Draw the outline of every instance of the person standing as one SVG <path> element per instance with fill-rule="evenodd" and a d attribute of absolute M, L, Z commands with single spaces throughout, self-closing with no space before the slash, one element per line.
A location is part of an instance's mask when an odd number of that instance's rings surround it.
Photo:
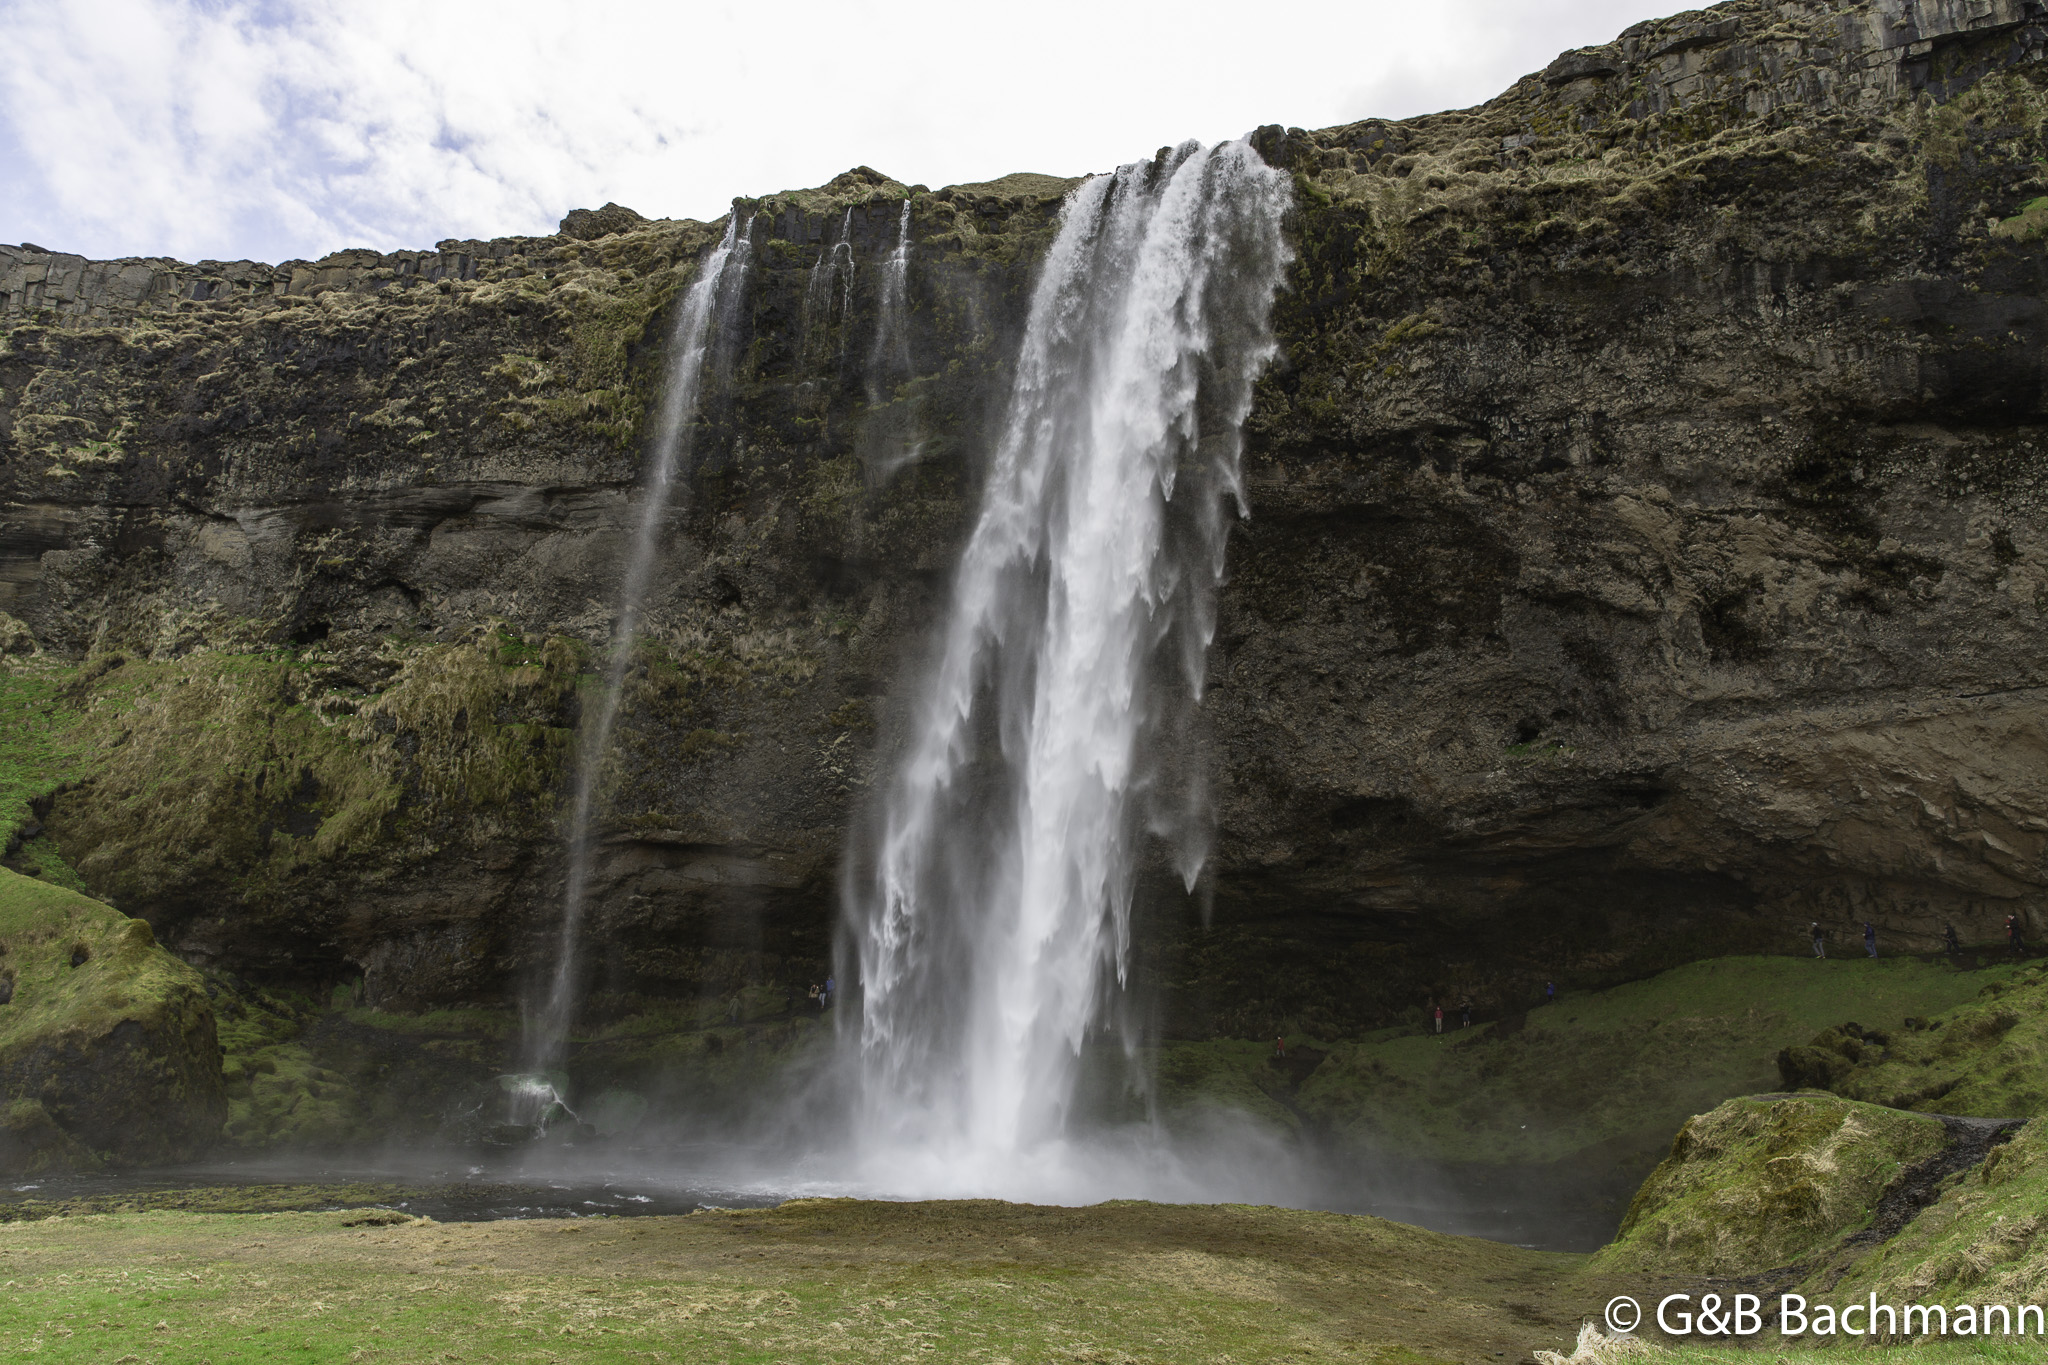
<path fill-rule="evenodd" d="M 1818 959 L 1825 959 L 1825 931 L 1817 920 L 1811 923 L 1809 931 L 1814 956 Z"/>
<path fill-rule="evenodd" d="M 1282 1059 L 1286 1058 L 1286 1048 L 1284 1035 L 1276 1037 L 1274 1055 L 1275 1058 Z"/>
<path fill-rule="evenodd" d="M 1877 932 L 1873 922 L 1865 921 L 1863 925 L 1863 937 L 1867 955 L 1873 959 L 1878 958 L 1877 939 Z"/>
<path fill-rule="evenodd" d="M 820 998 L 821 1009 L 827 1009 L 831 1008 L 836 985 L 835 978 L 828 976 L 823 988 Z"/>
<path fill-rule="evenodd" d="M 1444 1023 L 1444 1011 L 1442 1005 L 1438 1004 L 1434 1008 L 1435 1031 L 1438 1035 L 1442 1035 Z"/>
<path fill-rule="evenodd" d="M 1545 998 L 1544 1004 L 1553 1004 L 1556 997 L 1556 988 L 1553 980 L 1546 981 Z"/>
<path fill-rule="evenodd" d="M 1472 1008 L 1472 1002 L 1469 996 L 1465 996 L 1461 1003 L 1461 1028 L 1469 1028 L 1471 1024 Z"/>
<path fill-rule="evenodd" d="M 2006 926 L 2008 943 L 2015 957 L 2023 957 L 2025 952 L 2021 922 L 2015 913 L 2007 915 Z"/>
<path fill-rule="evenodd" d="M 1946 951 L 1952 956 L 1960 954 L 1962 946 L 1952 922 L 1944 922 L 1943 937 Z"/>

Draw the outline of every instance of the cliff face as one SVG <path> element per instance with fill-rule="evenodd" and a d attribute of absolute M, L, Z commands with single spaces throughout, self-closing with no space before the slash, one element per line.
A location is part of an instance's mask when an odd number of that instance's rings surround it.
<path fill-rule="evenodd" d="M 1355 1028 L 1447 992 L 1510 1009 L 1544 976 L 1586 980 L 1870 918 L 1894 944 L 2042 915 L 2048 828 L 2041 330 L 2048 305 L 2047 63 L 2035 4 L 1760 4 L 1737 0 L 1567 55 L 1480 109 L 1257 139 L 1298 180 L 1297 259 L 1278 314 L 1284 354 L 1260 387 L 1202 738 L 1220 812 L 1206 922 L 1160 891 L 1140 951 L 1179 1033 Z M 399 1005 L 497 996 L 543 954 L 559 895 L 558 803 L 579 702 L 606 632 L 673 300 L 721 225 L 651 222 L 616 208 L 572 216 L 561 235 L 275 266 L 88 261 L 0 247 L 7 339 L 0 357 L 0 610 L 12 616 L 10 682 L 56 738 L 27 758 L 43 825 L 89 883 L 197 961 L 331 982 L 362 971 L 371 999 Z M 598 984 L 618 993 L 685 994 L 815 974 L 828 954 L 837 859 L 943 597 L 1031 283 L 1067 182 L 1032 175 L 932 193 L 859 170 L 817 190 L 746 202 L 756 249 L 747 310 L 720 338 L 688 501 L 679 508 L 603 800 L 608 840 L 592 934 Z M 878 278 L 911 199 L 907 372 L 880 357 Z"/>

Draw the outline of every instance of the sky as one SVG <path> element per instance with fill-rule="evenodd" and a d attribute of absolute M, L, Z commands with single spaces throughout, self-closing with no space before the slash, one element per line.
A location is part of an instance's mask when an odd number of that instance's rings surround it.
<path fill-rule="evenodd" d="M 1027 170 L 1068 176 L 1106 169 L 1191 137 L 1214 142 L 1271 122 L 1317 129 L 1370 116 L 1399 117 L 1480 103 L 1569 48 L 1607 41 L 1634 22 L 1676 10 L 1672 0 L 1300 0 L 1287 4 L 1094 0 L 715 3 L 703 0 L 0 0 L 0 238 L 103 258 L 136 255 L 279 261 L 351 247 L 424 248 L 441 239 L 548 233 L 568 209 L 618 201 L 651 217 L 715 218 L 735 198 L 816 185 L 857 164 L 933 188 Z"/>

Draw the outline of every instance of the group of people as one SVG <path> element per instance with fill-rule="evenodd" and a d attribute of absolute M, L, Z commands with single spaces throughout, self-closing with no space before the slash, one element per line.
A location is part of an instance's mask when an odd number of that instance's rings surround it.
<path fill-rule="evenodd" d="M 1471 1026 L 1473 1005 L 1470 996 L 1465 996 L 1458 1008 L 1459 1021 L 1457 1027 L 1463 1028 Z M 1434 1004 L 1434 1028 L 1437 1035 L 1444 1032 L 1446 1015 L 1444 1006 L 1440 1002 Z"/>
<path fill-rule="evenodd" d="M 822 984 L 814 983 L 809 986 L 807 995 L 799 996 L 797 984 L 793 981 L 788 984 L 787 1013 L 795 1015 L 800 998 L 820 1012 L 830 1009 L 836 994 L 836 979 L 828 975 Z"/>
<path fill-rule="evenodd" d="M 2007 915 L 2004 925 L 2007 946 L 2014 957 L 2024 957 L 2026 953 L 2023 922 L 2017 913 Z M 1810 923 L 1809 932 L 1814 957 L 1826 959 L 1827 931 L 1818 919 Z M 1875 922 L 1863 921 L 1862 926 L 1862 939 L 1867 956 L 1874 959 L 1879 957 Z M 1942 937 L 1945 951 L 1951 955 L 1960 954 L 1964 949 L 1953 923 L 1944 922 Z"/>

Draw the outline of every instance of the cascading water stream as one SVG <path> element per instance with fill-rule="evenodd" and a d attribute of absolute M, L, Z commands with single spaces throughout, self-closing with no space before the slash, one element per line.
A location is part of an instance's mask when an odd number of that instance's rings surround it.
<path fill-rule="evenodd" d="M 909 348 L 907 309 L 908 273 L 910 254 L 911 201 L 905 198 L 901 207 L 897 245 L 884 263 L 879 287 L 877 333 L 868 368 L 867 381 L 869 403 L 876 404 L 885 401 L 891 382 L 908 376 L 912 366 Z"/>
<path fill-rule="evenodd" d="M 908 287 L 911 252 L 911 200 L 905 198 L 900 209 L 897 246 L 883 264 L 878 288 L 876 332 L 865 375 L 868 418 L 863 435 L 863 458 L 872 475 L 882 478 L 916 459 L 922 445 L 919 406 L 915 396 L 899 400 L 896 387 L 913 376 L 908 313 Z"/>
<path fill-rule="evenodd" d="M 839 359 L 844 360 L 844 320 L 850 310 L 854 268 L 850 237 L 852 209 L 848 207 L 840 226 L 839 240 L 824 249 L 809 273 L 803 306 L 801 347 L 807 360 L 813 359 L 816 348 L 815 339 L 830 322 L 833 305 L 833 284 L 840 282 L 839 314 L 842 324 Z"/>
<path fill-rule="evenodd" d="M 556 1072 L 564 1059 L 576 998 L 579 941 L 593 867 L 592 819 L 601 772 L 620 711 L 625 676 L 680 475 L 686 476 L 706 362 L 716 345 L 715 321 L 732 315 L 748 269 L 752 250 L 736 208 L 717 247 L 704 259 L 677 312 L 668 348 L 669 368 L 657 414 L 649 468 L 638 521 L 626 559 L 601 696 L 581 731 L 568 825 L 568 868 L 556 960 L 543 1004 L 526 1018 L 526 1068 L 533 1073 Z"/>
<path fill-rule="evenodd" d="M 1280 230 L 1290 183 L 1241 142 L 1205 149 L 1193 144 L 1088 181 L 1072 194 L 1036 285 L 1012 394 L 930 676 L 868 838 L 850 857 L 844 899 L 860 977 L 858 1136 L 868 1177 L 906 1193 L 1033 1193 L 1047 1161 L 1059 1161 L 1086 1038 L 1121 1026 L 1137 846 L 1148 831 L 1172 835 L 1193 809 L 1162 789 L 1158 749 L 1176 709 L 1198 702 L 1227 528 L 1226 501 L 1240 509 L 1239 434 L 1256 376 L 1275 350 L 1267 319 L 1288 256 Z"/>

